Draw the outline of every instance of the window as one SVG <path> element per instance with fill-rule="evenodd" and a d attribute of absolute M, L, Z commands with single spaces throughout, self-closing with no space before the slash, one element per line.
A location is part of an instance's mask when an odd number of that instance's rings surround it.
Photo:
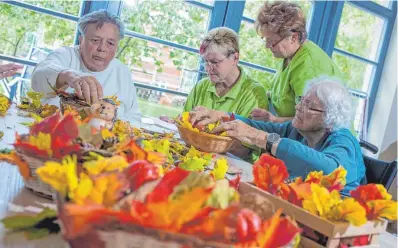
<path fill-rule="evenodd" d="M 265 44 L 255 30 L 254 22 L 260 9 L 264 4 L 264 2 L 250 0 L 246 1 L 243 13 L 243 18 L 241 23 L 239 32 L 240 40 L 240 59 L 246 62 L 261 66 L 263 70 L 261 72 L 257 69 L 251 69 L 251 75 L 256 81 L 260 83 L 268 90 L 270 89 L 272 82 L 273 75 L 271 74 L 277 70 L 281 60 L 274 58 L 270 50 L 265 48 Z M 306 15 L 307 21 L 311 20 L 309 19 L 311 8 L 311 2 L 306 1 L 295 2 L 300 5 Z"/>
<path fill-rule="evenodd" d="M 383 32 L 385 24 L 385 20 L 349 4 L 344 5 L 340 23 L 335 44 L 335 49 L 332 57 L 339 67 L 344 75 L 344 80 L 348 85 L 351 88 L 368 92 L 372 78 L 375 65 L 378 60 L 380 48 L 383 39 Z"/>
<path fill-rule="evenodd" d="M 46 53 L 61 46 L 70 46 L 74 44 L 76 27 L 76 21 L 62 19 L 49 15 L 5 3 L 0 3 L 0 23 L 2 23 L 2 27 L 15 27 L 13 28 L 0 28 L 0 41 L 1 39 L 0 54 L 8 55 L 32 60 L 39 59 L 44 58 L 37 53 Z M 70 5 L 70 9 L 80 10 L 80 1 L 59 1 L 60 6 Z M 47 1 L 29 1 L 30 4 L 39 4 L 45 7 L 51 7 L 53 2 Z"/>
<path fill-rule="evenodd" d="M 182 1 L 155 1 L 133 0 L 124 2 L 121 16 L 126 25 L 127 37 L 120 42 L 117 58 L 129 66 L 132 72 L 133 80 L 140 89 L 140 106 L 144 114 L 153 116 L 166 115 L 172 117 L 181 112 L 186 96 L 191 90 L 199 77 L 199 60 L 198 49 L 201 39 L 208 31 L 213 1 L 188 2 Z M 175 92 L 184 93 L 177 95 L 169 92 Z"/>
<path fill-rule="evenodd" d="M 352 129 L 354 132 L 358 133 L 361 138 L 366 138 L 366 130 L 369 114 L 366 108 L 372 108 L 375 92 L 372 92 L 372 88 L 376 82 L 378 73 L 380 75 L 382 69 L 380 64 L 384 59 L 383 51 L 382 47 L 385 46 L 385 38 L 388 19 L 377 13 L 373 12 L 367 10 L 367 6 L 362 3 L 346 2 L 344 4 L 333 50 L 332 59 L 339 67 L 343 75 L 343 79 L 347 86 L 353 90 L 354 94 L 357 99 L 353 101 L 354 107 L 356 111 L 355 118 Z M 378 3 L 388 7 L 387 1 L 378 1 Z"/>
<path fill-rule="evenodd" d="M 0 2 L 0 23 L 2 23 L 2 27 L 13 27 L 11 28 L 0 28 L 0 58 L 0 62 L 7 63 L 7 57 L 14 61 L 20 59 L 24 62 L 25 66 L 21 73 L 9 78 L 0 80 L 1 87 L 0 91 L 12 98 L 22 96 L 30 89 L 30 78 L 35 64 L 45 58 L 51 50 L 56 49 L 62 46 L 71 46 L 75 43 L 76 29 L 76 24 L 81 6 L 81 1 L 57 1 L 30 1 L 6 2 Z"/>

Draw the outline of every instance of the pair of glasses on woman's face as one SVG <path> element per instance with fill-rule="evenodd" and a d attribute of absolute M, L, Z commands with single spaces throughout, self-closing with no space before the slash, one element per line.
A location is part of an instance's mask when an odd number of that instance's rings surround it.
<path fill-rule="evenodd" d="M 275 47 L 286 38 L 288 37 L 285 37 L 278 39 L 280 40 L 274 41 L 269 41 L 265 38 L 264 37 L 262 38 L 266 45 L 267 46 L 270 48 L 274 48 Z"/>
<path fill-rule="evenodd" d="M 228 53 L 230 54 L 221 60 L 215 61 L 207 61 L 202 58 L 203 60 L 204 61 L 199 63 L 205 68 L 208 66 L 212 68 L 218 68 L 222 62 L 223 62 L 229 58 L 234 52 L 230 53 Z"/>
<path fill-rule="evenodd" d="M 323 113 L 326 111 L 321 109 L 315 108 L 312 107 L 310 102 L 309 101 L 304 98 L 306 97 L 299 96 L 298 99 L 298 101 L 297 105 L 301 105 L 300 106 L 302 110 L 307 112 L 310 111 L 321 113 Z"/>

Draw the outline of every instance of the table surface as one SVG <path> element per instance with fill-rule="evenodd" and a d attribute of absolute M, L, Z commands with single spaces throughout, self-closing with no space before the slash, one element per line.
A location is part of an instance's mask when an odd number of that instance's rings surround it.
<path fill-rule="evenodd" d="M 17 214 L 35 214 L 45 207 L 55 207 L 52 201 L 36 195 L 24 187 L 24 182 L 18 171 L 17 167 L 4 162 L 0 162 L 0 219 Z M 26 248 L 41 247 L 51 248 L 64 247 L 69 247 L 62 239 L 61 234 L 53 234 L 39 240 L 29 241 L 20 233 L 13 233 L 6 231 L 1 223 L 0 226 L 0 248 L 5 247 L 9 248 L 20 247 Z M 18 116 L 16 108 L 13 105 L 6 116 L 0 118 L 0 131 L 4 131 L 4 136 L 0 143 L 0 149 L 11 148 L 15 138 L 15 132 L 21 133 L 28 133 L 28 128 L 19 123 L 31 121 L 30 119 Z M 226 157 L 230 164 L 243 170 L 242 177 L 243 181 L 252 181 L 251 170 L 251 165 L 231 155 L 217 155 Z M 143 120 L 140 127 L 159 132 L 168 131 L 168 129 L 162 127 L 162 122 L 149 117 Z M 397 247 L 397 237 L 385 231 L 380 239 L 381 247 Z M 154 125 L 150 120 L 154 120 Z"/>

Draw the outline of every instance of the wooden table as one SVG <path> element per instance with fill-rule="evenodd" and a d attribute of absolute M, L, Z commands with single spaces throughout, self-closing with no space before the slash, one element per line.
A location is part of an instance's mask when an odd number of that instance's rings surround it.
<path fill-rule="evenodd" d="M 23 213 L 26 214 L 34 214 L 40 211 L 44 207 L 56 207 L 51 201 L 36 195 L 24 187 L 23 180 L 18 171 L 17 167 L 0 161 L 0 219 L 9 216 Z M 25 248 L 42 247 L 48 248 L 69 247 L 62 239 L 60 234 L 53 234 L 41 239 L 33 241 L 29 241 L 20 233 L 10 233 L 5 230 L 2 224 L 0 224 L 0 248 L 14 248 L 18 247 Z M 27 133 L 29 129 L 18 123 L 30 121 L 30 119 L 17 116 L 17 110 L 13 107 L 9 110 L 9 114 L 5 117 L 0 118 L 0 130 L 4 132 L 4 136 L 0 143 L 0 149 L 11 148 L 15 138 L 15 132 L 21 133 Z M 242 179 L 246 181 L 252 181 L 251 165 L 231 155 L 217 155 L 226 157 L 229 163 L 243 170 Z M 389 233 L 385 232 L 380 239 L 381 247 L 397 247 L 397 240 L 395 236 Z M 161 131 L 165 129 L 161 127 L 162 123 L 155 120 L 156 123 L 152 124 L 148 119 L 144 119 L 140 126 L 153 131 Z"/>

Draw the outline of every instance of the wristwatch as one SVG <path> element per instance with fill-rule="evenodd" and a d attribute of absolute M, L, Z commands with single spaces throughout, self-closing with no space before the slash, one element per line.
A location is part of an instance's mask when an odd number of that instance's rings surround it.
<path fill-rule="evenodd" d="M 279 142 L 280 138 L 280 135 L 276 133 L 270 133 L 267 135 L 266 150 L 267 152 L 271 154 L 272 154 L 271 152 L 272 146 L 273 144 Z"/>

